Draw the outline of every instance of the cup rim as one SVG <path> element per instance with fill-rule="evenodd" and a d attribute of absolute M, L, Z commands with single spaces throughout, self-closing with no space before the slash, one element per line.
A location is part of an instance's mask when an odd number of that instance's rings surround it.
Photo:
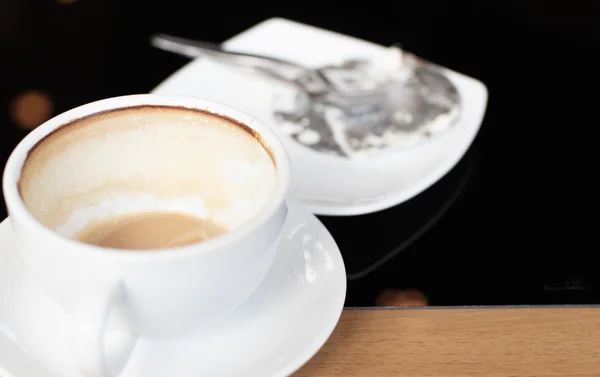
<path fill-rule="evenodd" d="M 89 252 L 92 256 L 107 257 L 114 260 L 138 260 L 156 261 L 181 257 L 210 252 L 232 244 L 263 227 L 284 203 L 290 182 L 290 158 L 278 136 L 263 123 L 250 115 L 222 103 L 194 97 L 145 94 L 134 94 L 105 99 L 82 105 L 58 115 L 43 123 L 22 139 L 11 153 L 5 167 L 3 175 L 3 191 L 10 219 L 17 222 L 36 236 L 47 238 L 56 245 L 64 246 L 63 250 L 70 250 L 76 246 L 78 252 Z M 253 130 L 259 135 L 264 147 L 268 149 L 274 161 L 277 177 L 277 183 L 272 196 L 262 208 L 250 220 L 237 228 L 217 237 L 198 243 L 169 248 L 152 249 L 145 253 L 138 250 L 109 248 L 88 244 L 62 236 L 44 225 L 28 210 L 18 190 L 18 182 L 28 154 L 42 139 L 57 129 L 80 119 L 108 111 L 141 106 L 145 105 L 183 108 L 206 111 L 215 115 L 232 119 Z"/>

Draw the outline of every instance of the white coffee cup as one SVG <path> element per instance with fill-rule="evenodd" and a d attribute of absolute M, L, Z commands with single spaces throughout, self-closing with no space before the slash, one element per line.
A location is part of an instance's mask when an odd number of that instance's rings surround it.
<path fill-rule="evenodd" d="M 57 116 L 38 127 L 22 140 L 10 156 L 4 172 L 3 190 L 10 218 L 20 250 L 28 267 L 49 296 L 73 316 L 75 361 L 83 375 L 107 377 L 118 375 L 126 363 L 139 337 L 158 339 L 180 338 L 200 331 L 234 310 L 250 297 L 264 277 L 272 262 L 277 242 L 287 214 L 285 199 L 289 182 L 289 160 L 282 143 L 266 126 L 248 115 L 224 105 L 194 98 L 147 95 L 132 95 L 99 101 L 79 107 Z M 276 174 L 273 190 L 255 212 L 224 235 L 199 243 L 164 250 L 136 251 L 110 249 L 75 241 L 64 235 L 65 226 L 83 225 L 102 210 L 98 205 L 90 209 L 69 213 L 69 224 L 44 224 L 41 220 L 49 211 L 53 197 L 77 183 L 101 181 L 111 175 L 111 169 L 123 173 L 130 164 L 112 161 L 116 151 L 88 150 L 87 138 L 71 138 L 67 147 L 76 146 L 56 162 L 49 163 L 44 169 L 51 169 L 30 180 L 33 188 L 27 191 L 32 203 L 40 204 L 33 210 L 25 201 L 19 185 L 26 160 L 45 139 L 67 125 L 76 129 L 80 120 L 89 119 L 122 109 L 138 110 L 153 107 L 172 109 L 189 109 L 215 115 L 244 128 L 264 147 L 274 162 Z M 115 208 L 146 209 L 148 200 L 121 198 L 112 202 Z M 88 169 L 68 169 L 81 161 L 80 166 L 92 165 L 103 171 L 82 182 L 79 175 L 87 175 Z M 169 203 L 186 207 L 188 202 L 178 203 L 176 197 Z M 137 145 L 142 141 L 132 138 L 131 145 Z M 168 132 L 165 137 L 164 143 L 170 143 Z M 107 146 L 112 148 L 109 137 Z M 54 153 L 50 147 L 46 153 Z M 106 161 L 113 165 L 101 165 Z"/>

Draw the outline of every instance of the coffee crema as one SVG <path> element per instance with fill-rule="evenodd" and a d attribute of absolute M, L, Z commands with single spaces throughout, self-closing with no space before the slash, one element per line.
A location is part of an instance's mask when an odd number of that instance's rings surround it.
<path fill-rule="evenodd" d="M 103 247 L 120 249 L 143 250 L 161 249 L 182 246 L 207 240 L 226 232 L 226 229 L 212 222 L 182 213 L 170 212 L 142 212 L 113 217 L 90 223 L 73 238 L 78 241 Z"/>
<path fill-rule="evenodd" d="M 138 106 L 99 113 L 66 124 L 45 137 L 31 150 L 24 164 L 18 184 L 20 193 L 28 209 L 42 224 L 68 238 L 73 238 L 87 228 L 111 219 L 140 216 L 144 213 L 178 213 L 198 219 L 205 219 L 211 224 L 229 231 L 248 221 L 259 212 L 272 196 L 277 186 L 277 173 L 275 163 L 268 149 L 252 129 L 226 117 L 198 110 L 164 106 Z"/>

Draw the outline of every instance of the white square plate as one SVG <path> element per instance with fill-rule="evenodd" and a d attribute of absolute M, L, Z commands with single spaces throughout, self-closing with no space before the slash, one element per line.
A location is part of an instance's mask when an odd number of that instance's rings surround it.
<path fill-rule="evenodd" d="M 455 166 L 470 146 L 480 127 L 487 104 L 487 89 L 481 82 L 456 72 L 445 70 L 447 76 L 457 88 L 462 102 L 461 114 L 457 122 L 449 130 L 425 143 L 398 152 L 384 158 L 351 160 L 319 153 L 298 143 L 278 129 L 273 114 L 273 103 L 278 91 L 277 83 L 206 59 L 199 58 L 186 65 L 154 89 L 155 94 L 193 96 L 224 103 L 246 112 L 274 129 L 282 139 L 290 155 L 292 163 L 292 180 L 290 196 L 301 202 L 314 213 L 325 215 L 356 215 L 379 211 L 404 202 L 428 188 Z M 272 56 L 296 62 L 311 67 L 337 63 L 349 58 L 364 57 L 377 61 L 379 55 L 383 59 L 388 50 L 384 47 L 358 39 L 279 18 L 274 18 L 261 23 L 225 42 L 223 46 L 227 49 Z"/>

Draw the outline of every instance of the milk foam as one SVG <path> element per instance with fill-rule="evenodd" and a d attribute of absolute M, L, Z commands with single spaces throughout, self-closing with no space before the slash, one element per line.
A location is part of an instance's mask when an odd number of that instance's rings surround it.
<path fill-rule="evenodd" d="M 193 110 L 163 107 L 141 107 L 113 111 L 91 117 L 62 127 L 42 140 L 31 152 L 23 168 L 19 184 L 20 194 L 32 214 L 43 224 L 70 238 L 93 220 L 142 211 L 177 211 L 210 220 L 228 229 L 232 229 L 247 221 L 259 211 L 270 198 L 276 188 L 277 178 L 275 165 L 270 154 L 250 131 L 230 120 L 214 115 Z"/>

